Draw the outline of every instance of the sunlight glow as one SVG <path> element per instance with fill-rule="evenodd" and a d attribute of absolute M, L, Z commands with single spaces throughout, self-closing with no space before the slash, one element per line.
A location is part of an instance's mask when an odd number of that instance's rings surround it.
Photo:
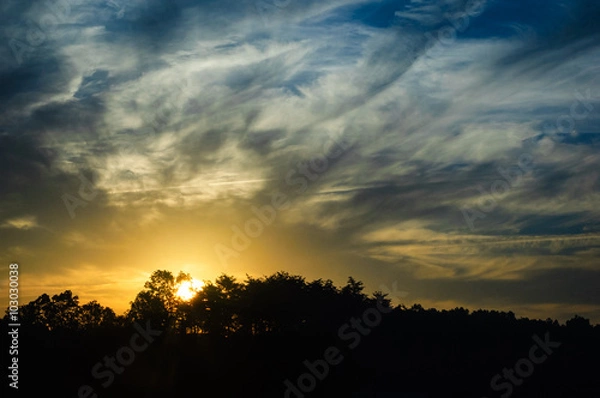
<path fill-rule="evenodd" d="M 177 297 L 184 301 L 188 301 L 194 297 L 199 290 L 201 290 L 204 285 L 204 282 L 194 279 L 182 282 L 177 289 L 176 294 Z"/>

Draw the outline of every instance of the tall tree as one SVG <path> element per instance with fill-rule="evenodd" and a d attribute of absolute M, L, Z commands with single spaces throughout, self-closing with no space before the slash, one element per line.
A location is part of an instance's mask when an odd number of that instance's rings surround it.
<path fill-rule="evenodd" d="M 102 306 L 95 300 L 81 306 L 78 317 L 79 321 L 79 327 L 83 329 L 87 330 L 99 327 L 110 326 L 115 325 L 117 321 L 117 316 L 111 308 Z"/>
<path fill-rule="evenodd" d="M 74 330 L 78 328 L 79 300 L 78 296 L 74 296 L 71 290 L 67 290 L 59 294 L 52 296 L 52 300 L 45 306 L 45 315 L 50 329 L 70 329 Z"/>
<path fill-rule="evenodd" d="M 234 277 L 223 274 L 216 279 L 215 283 L 207 282 L 200 292 L 196 296 L 192 301 L 190 317 L 193 319 L 192 324 L 197 326 L 203 331 L 210 334 L 227 336 L 233 334 L 240 328 L 239 319 L 239 307 L 242 291 L 242 285 L 236 282 Z"/>
<path fill-rule="evenodd" d="M 178 303 L 175 293 L 175 279 L 171 272 L 166 270 L 157 270 L 151 275 L 149 280 L 144 285 L 144 290 L 138 293 L 135 299 L 131 302 L 131 306 L 128 312 L 128 318 L 133 321 L 150 321 L 158 327 L 165 328 L 174 325 L 176 318 L 176 311 Z"/>

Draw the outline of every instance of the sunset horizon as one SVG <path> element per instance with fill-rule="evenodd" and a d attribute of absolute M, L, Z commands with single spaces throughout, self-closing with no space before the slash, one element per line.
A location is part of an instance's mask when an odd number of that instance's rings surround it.
<path fill-rule="evenodd" d="M 342 284 L 349 275 L 361 280 L 371 292 L 396 283 L 407 301 L 432 307 L 510 310 L 521 316 L 567 320 L 575 313 L 600 323 L 600 284 L 599 151 L 600 101 L 598 7 L 593 1 L 548 3 L 536 0 L 521 3 L 490 0 L 407 1 L 244 1 L 234 5 L 191 0 L 153 0 L 90 2 L 83 0 L 54 0 L 54 5 L 6 3 L 5 11 L 0 130 L 1 168 L 0 272 L 8 275 L 8 264 L 19 263 L 21 301 L 70 289 L 84 300 L 97 300 L 122 313 L 153 270 L 185 271 L 200 280 L 213 280 L 220 274 L 263 276 L 281 270 L 311 278 L 328 278 Z M 3 293 L 0 306 L 8 306 L 8 297 Z"/>

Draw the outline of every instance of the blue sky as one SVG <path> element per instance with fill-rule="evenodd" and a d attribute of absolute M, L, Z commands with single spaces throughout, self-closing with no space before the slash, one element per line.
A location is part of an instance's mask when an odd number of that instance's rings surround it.
<path fill-rule="evenodd" d="M 600 323 L 600 205 L 600 24 L 600 5 L 594 1 L 456 1 L 250 0 L 246 1 L 138 0 L 53 0 L 46 2 L 3 1 L 0 22 L 0 243 L 3 268 L 13 261 L 21 263 L 25 300 L 67 289 L 122 311 L 155 269 L 185 270 L 198 279 L 212 279 L 224 271 L 240 278 L 283 270 L 342 283 L 350 275 L 365 281 L 369 291 L 396 285 L 407 294 L 397 300 L 442 308 L 465 307 L 510 310 L 521 316 L 567 319 L 577 313 Z M 263 225 L 256 237 L 245 236 L 238 251 L 234 246 L 236 231 L 252 231 L 253 218 Z M 275 220 L 261 221 L 255 209 L 274 208 Z M 273 195 L 285 195 L 286 206 L 275 208 Z"/>

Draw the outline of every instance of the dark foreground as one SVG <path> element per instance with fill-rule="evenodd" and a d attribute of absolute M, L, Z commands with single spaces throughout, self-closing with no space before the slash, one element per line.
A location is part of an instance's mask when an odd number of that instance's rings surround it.
<path fill-rule="evenodd" d="M 334 313 L 322 330 L 273 332 L 254 336 L 236 335 L 225 337 L 206 334 L 186 334 L 170 331 L 161 332 L 150 324 L 115 326 L 84 331 L 60 330 L 49 331 L 38 328 L 19 328 L 19 396 L 104 397 L 408 397 L 414 398 L 437 397 L 600 397 L 600 327 L 593 328 L 584 318 L 573 318 L 566 327 L 551 321 L 516 320 L 510 313 L 480 311 L 470 314 L 461 309 L 443 312 L 415 307 L 393 309 L 375 306 L 363 310 L 331 327 L 338 319 Z M 3 321 L 3 347 L 9 346 L 7 324 Z"/>

